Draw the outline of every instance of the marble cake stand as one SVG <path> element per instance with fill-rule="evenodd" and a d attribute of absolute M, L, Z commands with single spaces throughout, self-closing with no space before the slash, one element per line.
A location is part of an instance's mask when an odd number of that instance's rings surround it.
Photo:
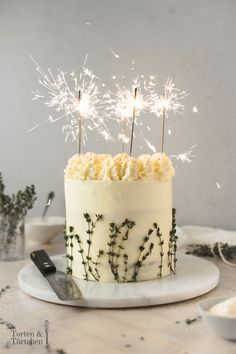
<path fill-rule="evenodd" d="M 106 283 L 88 282 L 84 280 L 76 280 L 83 296 L 80 300 L 64 301 L 59 300 L 47 281 L 36 268 L 33 263 L 28 265 L 21 270 L 18 275 L 18 280 L 19 286 L 23 291 L 31 296 L 46 301 L 71 306 L 102 308 L 115 308 L 136 307 L 158 305 L 181 301 L 201 295 L 208 292 L 217 286 L 219 282 L 219 270 L 214 264 L 206 260 L 192 256 L 182 254 L 178 256 L 177 270 L 177 274 L 158 280 L 133 283 L 116 284 Z M 58 270 L 65 270 L 65 257 L 62 255 L 51 257 Z"/>

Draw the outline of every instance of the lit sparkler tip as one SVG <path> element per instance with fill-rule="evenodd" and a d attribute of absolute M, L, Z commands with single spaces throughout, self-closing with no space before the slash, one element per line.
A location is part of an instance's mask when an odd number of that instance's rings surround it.
<path fill-rule="evenodd" d="M 75 71 L 68 73 L 59 70 L 55 76 L 49 68 L 45 73 L 43 70 L 33 58 L 31 57 L 35 64 L 40 76 L 39 79 L 39 83 L 47 93 L 48 97 L 42 95 L 37 91 L 34 92 L 34 100 L 40 98 L 44 98 L 45 100 L 44 104 L 50 108 L 54 108 L 57 113 L 55 116 L 50 115 L 48 120 L 51 124 L 59 120 L 65 120 L 62 130 L 66 136 L 66 142 L 70 136 L 73 141 L 78 140 L 79 126 L 78 114 L 83 115 L 83 120 L 85 128 L 91 127 L 91 131 L 95 127 L 101 135 L 101 129 L 107 130 L 104 120 L 99 120 L 99 116 L 104 114 L 104 108 L 100 102 L 99 89 L 96 80 L 98 79 L 90 69 L 85 66 L 88 56 L 86 55 L 82 69 L 82 70 L 78 78 L 75 77 Z M 81 92 L 81 99 L 78 100 L 78 93 Z M 83 138 L 86 141 L 86 128 Z"/>
<path fill-rule="evenodd" d="M 198 109 L 195 105 L 192 109 L 193 114 L 194 113 L 198 113 Z"/>
<path fill-rule="evenodd" d="M 124 144 L 128 144 L 129 142 L 129 138 L 124 134 L 120 133 L 118 136 L 118 139 L 124 143 Z"/>

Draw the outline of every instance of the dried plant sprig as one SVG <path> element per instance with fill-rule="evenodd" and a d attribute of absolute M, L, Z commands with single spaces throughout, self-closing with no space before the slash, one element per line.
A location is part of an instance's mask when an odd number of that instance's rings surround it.
<path fill-rule="evenodd" d="M 82 260 L 82 264 L 84 268 L 85 273 L 84 276 L 85 280 L 88 280 L 88 276 L 87 269 L 86 267 L 87 263 L 84 258 L 84 249 L 83 249 L 81 244 L 81 240 L 78 234 L 77 235 L 76 233 L 75 238 L 77 241 L 79 245 L 79 250 L 78 252 L 80 253 Z"/>
<path fill-rule="evenodd" d="M 0 215 L 6 216 L 19 217 L 17 218 L 23 217 L 27 214 L 28 210 L 32 209 L 35 201 L 36 199 L 36 194 L 35 187 L 34 185 L 26 186 L 25 190 L 23 191 L 18 191 L 17 194 L 13 194 L 12 197 L 9 196 L 4 193 L 5 189 L 5 186 L 3 182 L 2 174 L 0 172 Z"/>
<path fill-rule="evenodd" d="M 150 246 L 149 249 L 149 250 L 143 257 L 143 252 L 144 252 L 146 248 L 146 244 L 147 244 L 154 230 L 153 229 L 149 229 L 147 235 L 144 237 L 142 245 L 139 248 L 139 253 L 137 261 L 135 264 L 134 272 L 132 277 L 133 281 L 137 281 L 137 277 L 139 273 L 141 266 L 142 268 L 143 263 L 146 259 L 151 253 L 152 249 L 154 245 L 153 243 L 150 250 Z"/>
<path fill-rule="evenodd" d="M 176 209 L 173 208 L 172 211 L 172 228 L 170 232 L 169 246 L 168 255 L 168 265 L 171 271 L 171 272 L 175 274 L 176 263 L 177 261 L 176 255 L 177 247 L 177 241 L 178 237 L 176 234 L 176 218 L 175 220 L 176 213 Z"/>
<path fill-rule="evenodd" d="M 122 224 L 118 226 L 114 223 L 110 223 L 110 234 L 109 236 L 110 240 L 108 243 L 109 249 L 107 253 L 109 257 L 109 263 L 115 280 L 118 282 L 120 281 L 120 277 L 118 269 L 119 265 L 118 261 L 121 255 L 121 251 L 125 248 L 123 246 L 124 242 L 128 240 L 130 230 L 134 227 L 135 223 L 135 222 L 128 219 L 125 219 L 123 223 Z M 116 240 L 119 235 L 122 235 L 121 237 L 121 241 L 118 245 Z M 125 230 L 123 235 L 121 229 L 125 227 L 128 228 Z"/>
<path fill-rule="evenodd" d="M 94 220 L 93 222 L 91 217 L 88 213 L 84 213 L 84 217 L 87 223 L 87 228 L 86 233 L 88 234 L 87 245 L 88 243 L 88 247 L 87 256 L 86 254 L 88 272 L 92 275 L 95 280 L 97 281 L 99 280 L 94 272 L 92 265 L 93 262 L 90 254 L 92 242 L 91 238 L 94 232 L 97 222 L 102 221 L 103 219 L 103 215 L 101 214 L 95 214 L 96 218 L 95 222 Z"/>
<path fill-rule="evenodd" d="M 160 228 L 159 228 L 157 223 L 154 223 L 153 225 L 156 230 L 156 236 L 157 236 L 159 240 L 160 254 L 160 260 L 159 271 L 157 275 L 157 278 L 161 278 L 162 277 L 162 273 L 163 263 L 164 252 L 163 248 L 164 242 L 162 239 L 162 233 L 160 232 Z"/>

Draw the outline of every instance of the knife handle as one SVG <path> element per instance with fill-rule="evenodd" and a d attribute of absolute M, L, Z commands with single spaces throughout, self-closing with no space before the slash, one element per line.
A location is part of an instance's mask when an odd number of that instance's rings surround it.
<path fill-rule="evenodd" d="M 49 274 L 54 273 L 56 272 L 56 268 L 46 252 L 47 251 L 41 250 L 36 250 L 31 253 L 30 256 L 32 260 L 44 277 L 45 276 Z"/>

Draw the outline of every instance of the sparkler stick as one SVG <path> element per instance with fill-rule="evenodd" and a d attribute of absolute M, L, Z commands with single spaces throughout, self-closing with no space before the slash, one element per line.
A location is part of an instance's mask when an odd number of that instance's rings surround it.
<path fill-rule="evenodd" d="M 150 104 L 151 102 L 150 110 L 152 114 L 153 112 L 156 116 L 161 118 L 161 152 L 163 153 L 164 149 L 165 127 L 165 121 L 168 116 L 169 112 L 180 113 L 184 110 L 184 106 L 181 102 L 187 95 L 185 91 L 182 91 L 176 88 L 172 80 L 169 77 L 164 85 L 164 93 L 160 96 L 154 92 L 151 96 Z"/>
<path fill-rule="evenodd" d="M 79 109 L 79 132 L 78 147 L 78 153 L 80 156 L 81 152 L 81 148 L 82 132 L 82 116 L 80 108 L 81 98 L 81 91 L 80 89 L 78 93 Z"/>
<path fill-rule="evenodd" d="M 162 154 L 164 150 L 164 143 L 165 129 L 165 125 L 166 111 L 165 107 L 163 107 L 162 116 L 162 123 L 161 138 L 161 150 Z"/>
<path fill-rule="evenodd" d="M 134 99 L 133 108 L 132 123 L 131 137 L 130 148 L 130 157 L 132 154 L 133 141 L 134 129 L 135 118 L 136 110 L 136 106 L 137 90 L 137 86 L 134 91 Z"/>
<path fill-rule="evenodd" d="M 124 116 L 123 123 L 123 137 L 122 141 L 123 139 L 122 144 L 122 153 L 124 153 L 125 147 L 125 139 L 126 127 L 127 121 L 126 123 L 126 119 Z"/>

